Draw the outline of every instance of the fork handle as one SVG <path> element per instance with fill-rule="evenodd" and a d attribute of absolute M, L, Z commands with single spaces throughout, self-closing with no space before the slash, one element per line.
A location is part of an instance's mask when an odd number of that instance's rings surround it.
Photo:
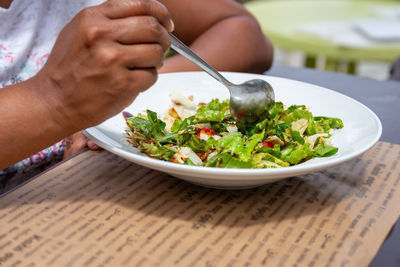
<path fill-rule="evenodd" d="M 192 62 L 210 75 L 217 80 L 222 83 L 227 87 L 234 85 L 225 78 L 216 70 L 196 54 L 187 46 L 175 36 L 171 33 L 169 33 L 171 40 L 171 48 L 188 59 Z"/>

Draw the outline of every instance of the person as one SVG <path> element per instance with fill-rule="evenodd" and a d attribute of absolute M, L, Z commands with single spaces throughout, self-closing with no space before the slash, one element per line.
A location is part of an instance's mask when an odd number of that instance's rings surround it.
<path fill-rule="evenodd" d="M 240 5 L 232 0 L 107 0 L 78 0 L 74 1 L 54 0 L 29 1 L 23 0 L 0 0 L 0 17 L 2 24 L 0 31 L 0 129 L 0 179 L 20 173 L 32 175 L 54 161 L 73 154 L 87 146 L 97 149 L 79 132 L 83 129 L 93 126 L 118 113 L 132 102 L 137 94 L 149 87 L 156 81 L 158 73 L 198 70 L 198 68 L 180 55 L 174 55 L 165 59 L 164 55 L 170 44 L 168 32 L 172 32 L 218 70 L 261 73 L 272 65 L 273 47 L 267 37 L 263 35 L 255 18 Z"/>

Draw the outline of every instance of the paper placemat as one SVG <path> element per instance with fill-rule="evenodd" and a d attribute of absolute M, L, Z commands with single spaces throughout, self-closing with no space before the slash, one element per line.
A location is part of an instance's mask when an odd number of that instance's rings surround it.
<path fill-rule="evenodd" d="M 71 159 L 0 199 L 0 266 L 263 266 L 367 266 L 378 250 L 400 213 L 400 196 L 398 192 L 400 180 L 400 145 L 380 142 L 366 154 L 348 163 L 317 173 L 295 177 L 249 190 L 226 191 L 199 187 L 164 174 L 133 164 L 105 151 L 99 152 L 87 151 Z"/>

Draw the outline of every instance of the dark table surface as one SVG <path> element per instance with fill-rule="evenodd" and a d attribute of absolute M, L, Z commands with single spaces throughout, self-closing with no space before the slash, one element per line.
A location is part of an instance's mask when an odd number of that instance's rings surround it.
<path fill-rule="evenodd" d="M 400 128 L 400 82 L 392 81 L 379 81 L 367 78 L 363 78 L 350 75 L 320 71 L 312 69 L 298 68 L 279 65 L 274 65 L 271 70 L 265 73 L 267 75 L 282 77 L 310 83 L 334 90 L 357 100 L 368 107 L 380 118 L 383 128 L 383 132 L 380 141 L 400 144 L 400 136 L 399 132 Z M 380 249 L 370 265 L 372 267 L 385 267 L 400 266 L 400 220 L 398 220 L 391 233 Z"/>

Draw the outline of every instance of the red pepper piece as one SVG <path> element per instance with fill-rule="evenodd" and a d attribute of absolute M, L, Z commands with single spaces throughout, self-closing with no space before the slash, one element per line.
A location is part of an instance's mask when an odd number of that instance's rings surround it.
<path fill-rule="evenodd" d="M 266 141 L 264 141 L 260 144 L 263 146 L 270 148 L 274 148 L 274 144 L 270 142 Z"/>
<path fill-rule="evenodd" d="M 204 134 L 209 135 L 211 136 L 216 135 L 215 131 L 209 128 L 203 128 L 198 132 L 197 136 L 200 140 L 200 134 Z"/>

